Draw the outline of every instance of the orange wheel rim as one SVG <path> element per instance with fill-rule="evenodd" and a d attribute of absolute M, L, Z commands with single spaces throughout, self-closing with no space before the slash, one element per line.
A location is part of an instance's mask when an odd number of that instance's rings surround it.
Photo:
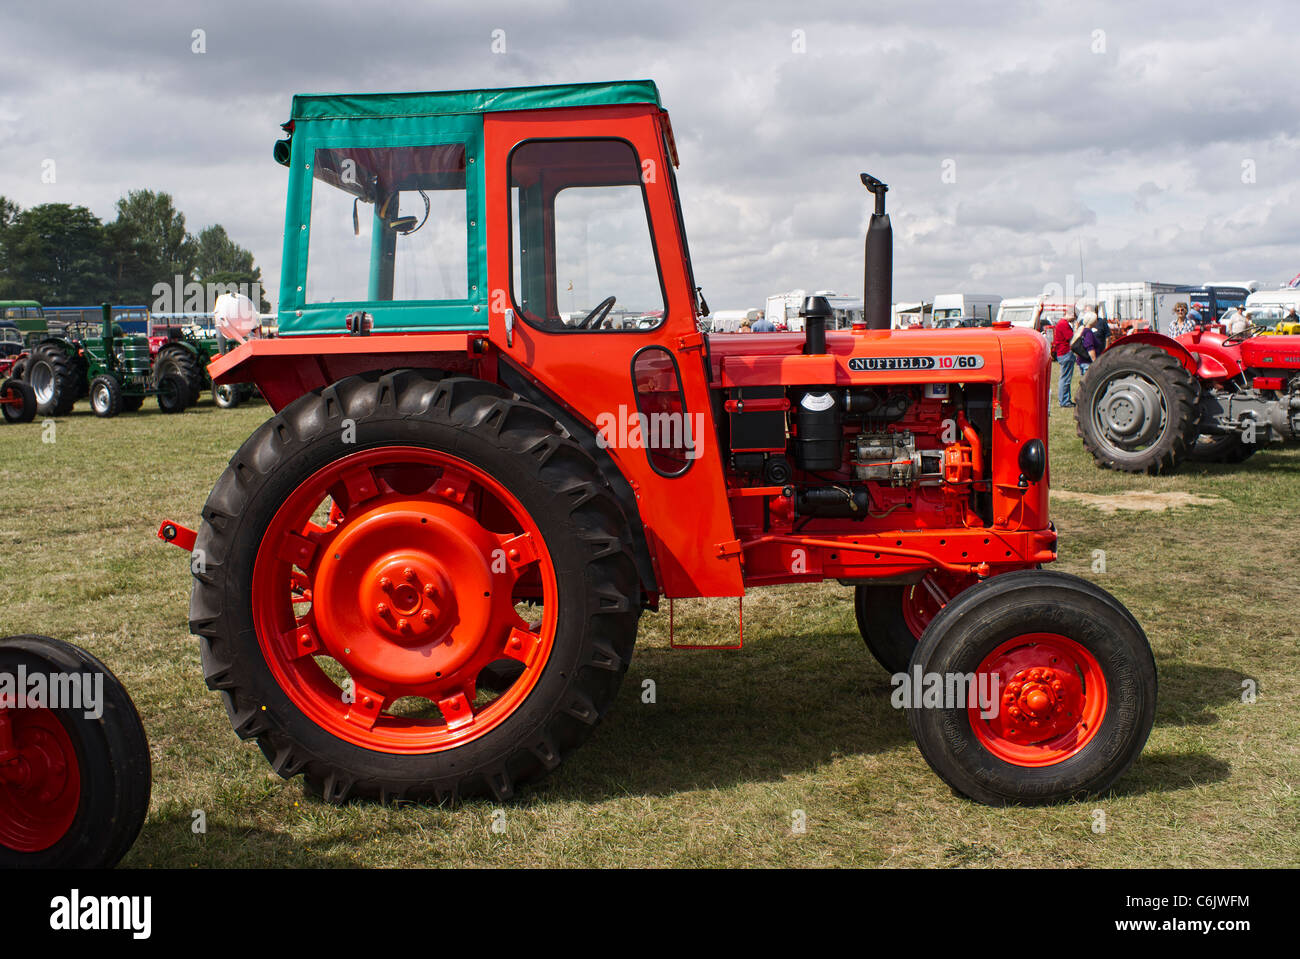
<path fill-rule="evenodd" d="M 261 650 L 275 680 L 294 705 L 323 730 L 358 746 L 390 753 L 419 754 L 447 750 L 481 737 L 509 717 L 534 689 L 549 658 L 555 637 L 557 593 L 555 570 L 539 529 L 516 497 L 483 471 L 456 456 L 419 447 L 389 446 L 354 453 L 322 468 L 291 492 L 269 524 L 255 559 L 252 594 L 254 625 Z M 509 660 L 519 675 L 494 698 L 479 689 L 478 676 L 486 666 Z M 540 617 L 530 621 L 520 610 L 521 604 L 541 604 Z"/>

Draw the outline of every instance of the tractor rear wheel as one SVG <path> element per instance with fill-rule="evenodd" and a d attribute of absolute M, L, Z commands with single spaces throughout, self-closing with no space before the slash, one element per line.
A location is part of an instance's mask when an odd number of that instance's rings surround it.
<path fill-rule="evenodd" d="M 162 348 L 155 360 L 154 369 L 155 383 L 159 386 L 166 375 L 176 375 L 188 386 L 184 406 L 191 406 L 197 404 L 204 390 L 204 376 L 202 368 L 195 354 L 185 346 L 173 344 Z"/>
<path fill-rule="evenodd" d="M 11 378 L 0 384 L 0 412 L 8 423 L 26 423 L 34 420 L 37 410 L 35 392 L 29 384 L 19 379 Z"/>
<path fill-rule="evenodd" d="M 1240 433 L 1219 434 L 1221 435 L 1201 434 L 1188 450 L 1188 459 L 1200 462 L 1206 462 L 1235 464 L 1243 462 L 1257 451 L 1258 445 L 1244 442 Z"/>
<path fill-rule="evenodd" d="M 80 676 L 83 690 L 103 682 L 98 704 L 38 704 L 26 699 L 11 707 L 0 707 L 0 724 L 6 724 L 18 756 L 0 764 L 0 867 L 27 866 L 59 868 L 107 868 L 116 864 L 136 840 L 148 811 L 151 786 L 150 753 L 142 723 L 126 689 L 98 659 L 73 645 L 42 636 L 28 635 L 0 639 L 0 671 L 16 677 L 24 669 L 29 685 L 36 676 Z M 46 688 L 75 688 L 68 682 L 52 683 L 47 677 Z"/>
<path fill-rule="evenodd" d="M 855 617 L 864 642 L 873 656 L 891 675 L 906 671 L 917 644 L 933 617 L 959 593 L 979 581 L 975 576 L 963 577 L 936 569 L 927 574 L 919 584 L 900 586 L 882 586 L 860 585 L 855 588 Z"/>
<path fill-rule="evenodd" d="M 1113 596 L 1083 579 L 1058 572 L 1030 570 L 1002 574 L 962 593 L 935 617 L 916 651 L 910 670 L 928 688 L 937 679 L 942 689 L 975 690 L 962 701 L 925 702 L 914 689 L 906 704 L 910 726 L 926 762 L 955 790 L 979 802 L 994 805 L 1049 803 L 1106 791 L 1139 755 L 1153 724 L 1156 700 L 1156 671 L 1150 647 L 1139 624 Z M 974 677 L 970 685 L 953 681 L 957 677 Z"/>
<path fill-rule="evenodd" d="M 1174 356 L 1159 347 L 1144 343 L 1120 344 L 1102 353 L 1083 379 L 1076 409 L 1076 431 L 1097 463 L 1105 468 L 1153 475 L 1173 470 L 1186 456 L 1198 433 L 1199 383 Z"/>
<path fill-rule="evenodd" d="M 42 417 L 67 415 L 72 409 L 78 397 L 80 387 L 75 366 L 61 347 L 52 343 L 43 343 L 34 348 L 28 361 L 26 377 L 36 394 L 38 412 Z"/>
<path fill-rule="evenodd" d="M 156 396 L 159 408 L 164 414 L 173 414 L 183 412 L 189 404 L 190 389 L 186 381 L 179 375 L 172 373 L 166 373 L 158 380 Z"/>
<path fill-rule="evenodd" d="M 117 379 L 113 376 L 103 375 L 95 378 L 91 383 L 89 397 L 92 410 L 96 416 L 103 418 L 112 418 L 122 411 L 123 401 L 121 386 Z"/>
<path fill-rule="evenodd" d="M 334 803 L 354 797 L 443 801 L 479 794 L 508 799 L 518 785 L 541 778 L 586 739 L 611 705 L 630 660 L 642 603 L 626 519 L 592 459 L 549 415 L 492 384 L 426 370 L 356 375 L 295 401 L 257 430 L 235 455 L 205 504 L 189 613 L 209 687 L 220 691 L 237 735 L 255 739 L 275 770 L 286 779 L 303 772 L 309 790 Z"/>

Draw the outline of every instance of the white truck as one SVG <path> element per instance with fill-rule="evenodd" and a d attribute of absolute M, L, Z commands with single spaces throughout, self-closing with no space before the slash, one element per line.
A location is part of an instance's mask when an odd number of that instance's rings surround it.
<path fill-rule="evenodd" d="M 993 294 L 949 293 L 934 296 L 932 314 L 935 327 L 947 326 L 962 318 L 972 318 L 982 325 L 991 325 L 997 315 L 1002 300 L 1001 296 Z"/>
<path fill-rule="evenodd" d="M 1300 315 L 1300 288 L 1285 288 L 1253 292 L 1246 298 L 1245 309 L 1254 324 L 1271 328 L 1286 317 L 1291 310 L 1295 309 Z"/>
<path fill-rule="evenodd" d="M 1178 293 L 1179 288 L 1185 288 L 1187 284 L 1152 281 L 1098 282 L 1096 289 L 1096 300 L 1105 308 L 1105 314 L 1113 325 L 1132 324 L 1135 329 L 1149 329 L 1159 332 L 1167 332 L 1173 319 L 1173 307 L 1176 302 L 1189 303 L 1189 293 Z"/>
<path fill-rule="evenodd" d="M 863 322 L 863 303 L 862 298 L 842 295 L 832 290 L 808 291 L 799 289 L 767 296 L 765 317 L 779 328 L 783 326 L 790 331 L 803 331 L 805 321 L 798 315 L 806 296 L 823 296 L 828 300 L 834 315 L 834 324 L 827 323 L 827 329 L 848 329 L 855 322 Z"/>

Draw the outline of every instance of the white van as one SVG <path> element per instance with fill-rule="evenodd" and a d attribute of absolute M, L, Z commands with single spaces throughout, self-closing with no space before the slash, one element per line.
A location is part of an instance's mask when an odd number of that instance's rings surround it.
<path fill-rule="evenodd" d="M 973 318 L 983 325 L 990 325 L 996 317 L 1003 298 L 999 295 L 987 294 L 952 293 L 936 295 L 933 303 L 932 316 L 936 327 L 950 325 L 946 322 L 965 317 Z"/>
<path fill-rule="evenodd" d="M 1254 324 L 1271 328 L 1285 317 L 1293 307 L 1300 315 L 1300 289 L 1289 288 L 1253 292 L 1246 298 L 1245 309 Z"/>
<path fill-rule="evenodd" d="M 1031 297 L 1015 297 L 1003 299 L 1000 304 L 996 318 L 997 322 L 1008 322 L 1013 326 L 1028 328 L 1032 329 L 1039 302 L 1043 297 L 1035 296 Z"/>

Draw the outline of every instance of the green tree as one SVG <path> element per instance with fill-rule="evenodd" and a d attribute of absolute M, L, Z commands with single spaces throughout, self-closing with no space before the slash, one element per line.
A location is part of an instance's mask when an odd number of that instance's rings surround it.
<path fill-rule="evenodd" d="M 186 229 L 184 215 L 177 210 L 169 193 L 134 189 L 117 202 L 117 220 L 110 225 L 106 236 L 114 281 L 117 302 L 152 303 L 154 285 L 158 283 L 172 284 L 178 274 L 185 283 L 195 270 L 195 242 Z"/>
<path fill-rule="evenodd" d="M 3 229 L 4 274 L 7 296 L 35 299 L 48 304 L 97 303 L 109 294 L 109 282 L 105 269 L 105 233 L 101 221 L 88 208 L 64 204 L 43 204 L 16 213 Z"/>
<path fill-rule="evenodd" d="M 232 241 L 223 226 L 215 224 L 200 231 L 195 239 L 196 251 L 196 278 L 203 282 L 216 273 L 252 273 L 254 269 L 253 254 Z"/>
<path fill-rule="evenodd" d="M 12 299 L 16 297 L 12 294 L 8 254 L 6 250 L 6 235 L 8 227 L 20 211 L 20 206 L 0 194 L 0 298 Z"/>

